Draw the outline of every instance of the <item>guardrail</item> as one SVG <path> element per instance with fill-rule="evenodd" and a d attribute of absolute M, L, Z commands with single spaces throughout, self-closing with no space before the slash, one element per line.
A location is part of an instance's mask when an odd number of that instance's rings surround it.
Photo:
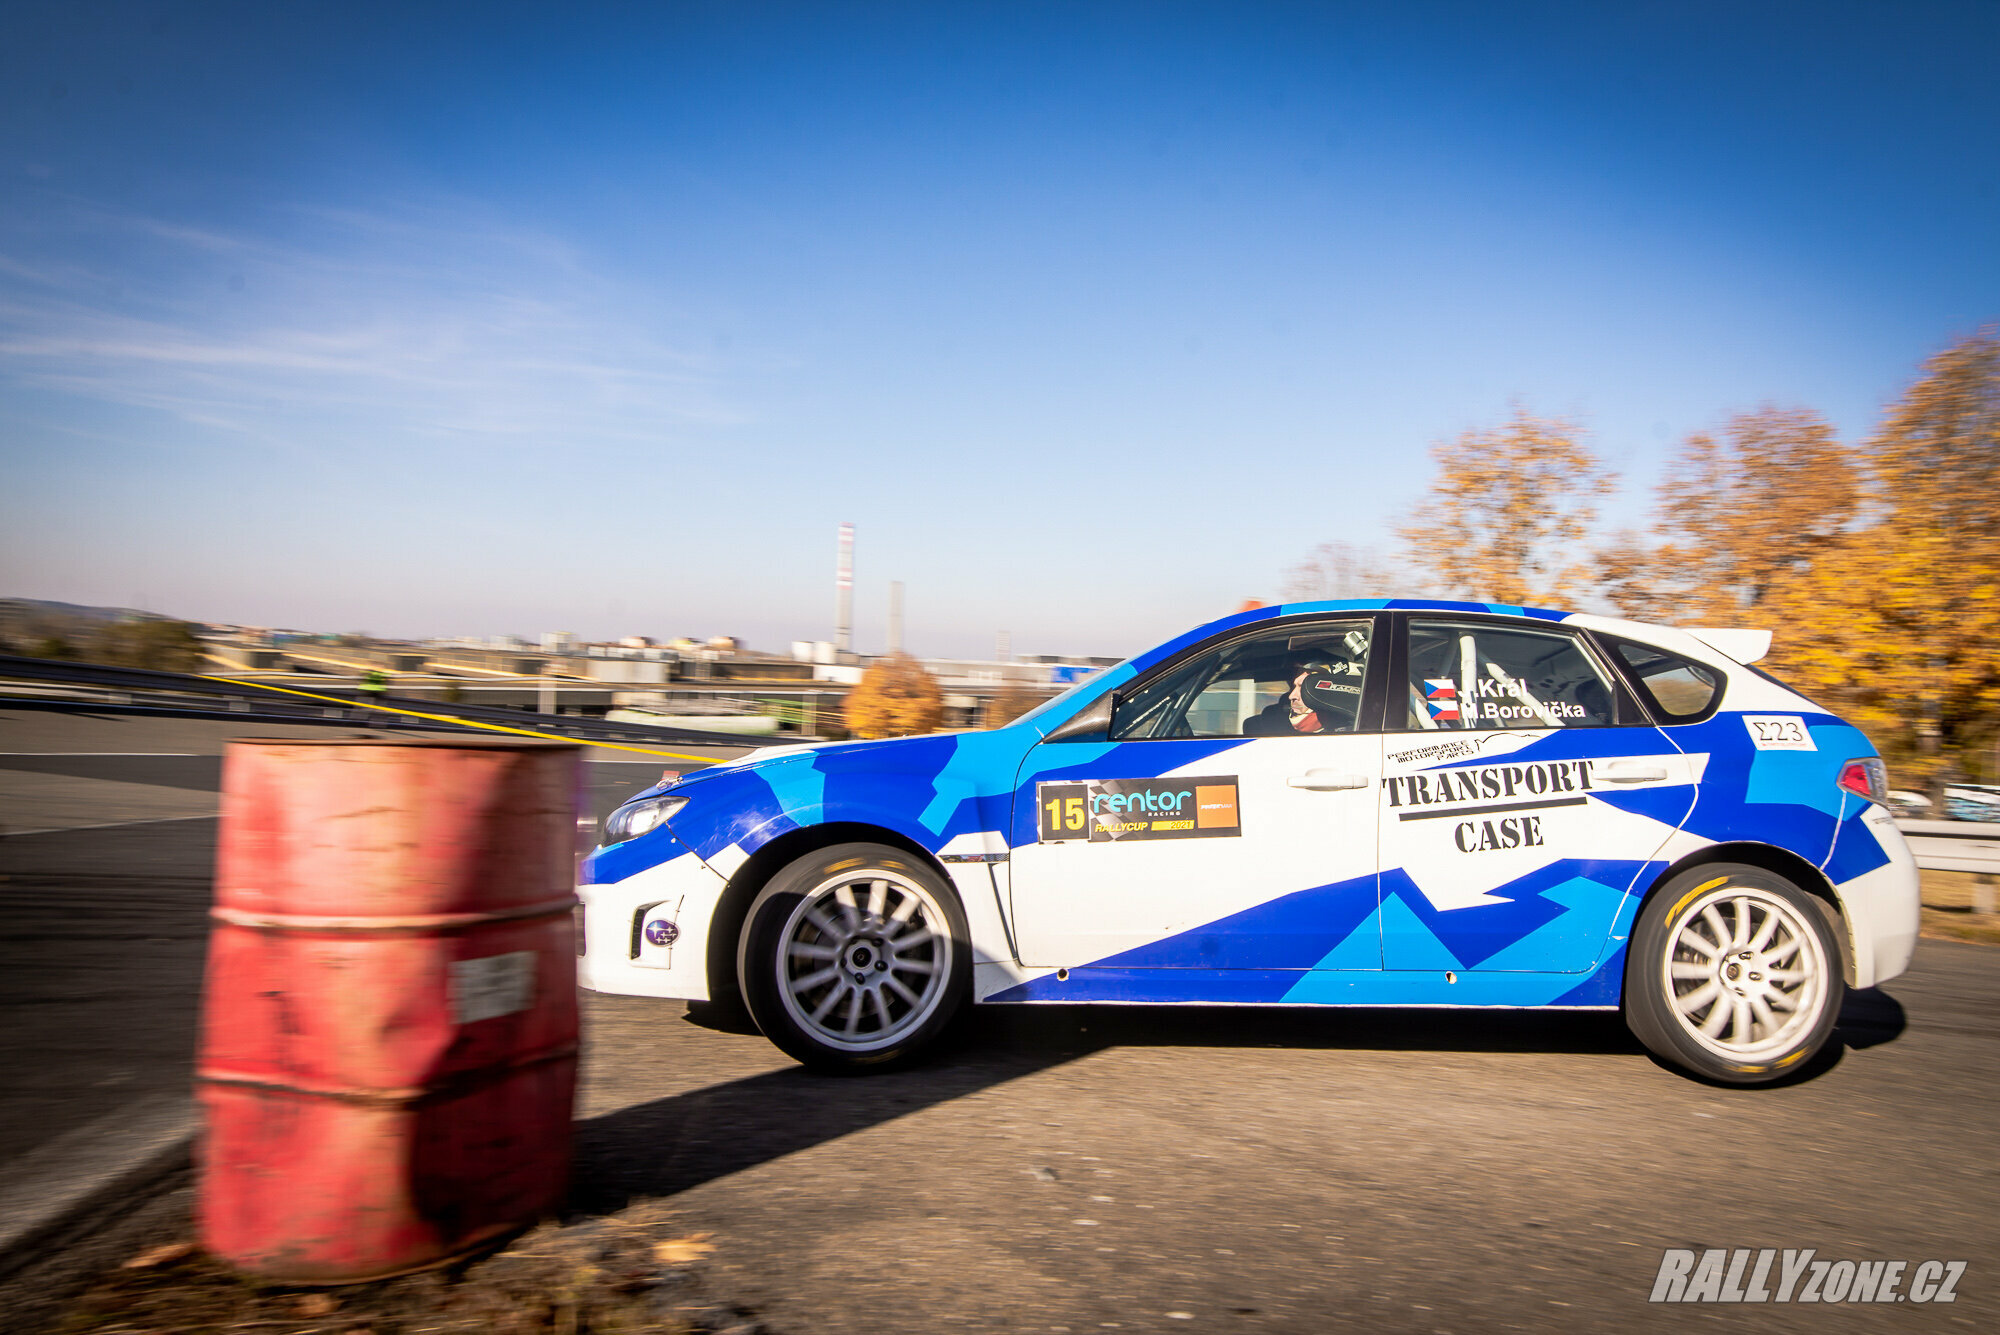
<path fill-rule="evenodd" d="M 1906 819 L 1896 821 L 1921 869 L 1973 872 L 1989 875 L 2000 875 L 2000 823 Z"/>
<path fill-rule="evenodd" d="M 756 744 L 743 736 L 647 725 L 609 723 L 602 720 L 385 695 L 376 698 L 358 691 L 318 686 L 312 690 L 273 687 L 215 677 L 105 665 L 0 655 L 0 681 L 44 683 L 52 686 L 110 692 L 114 706 L 160 712 L 296 722 L 366 722 L 376 726 L 438 726 L 438 720 L 532 730 L 588 741 L 724 746 L 735 748 Z M 75 699 L 0 696 L 0 703 L 75 707 Z"/>

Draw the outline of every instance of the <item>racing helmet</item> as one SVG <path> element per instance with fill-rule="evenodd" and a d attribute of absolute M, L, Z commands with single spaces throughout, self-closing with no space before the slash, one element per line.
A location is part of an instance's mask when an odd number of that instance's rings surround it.
<path fill-rule="evenodd" d="M 1302 664 L 1295 680 L 1299 700 L 1319 715 L 1323 725 L 1351 726 L 1358 713 L 1362 679 L 1351 661 L 1343 656 L 1318 653 Z"/>

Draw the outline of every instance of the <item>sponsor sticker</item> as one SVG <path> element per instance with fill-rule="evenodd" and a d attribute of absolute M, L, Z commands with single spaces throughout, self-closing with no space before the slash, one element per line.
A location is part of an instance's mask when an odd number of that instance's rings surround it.
<path fill-rule="evenodd" d="M 526 1010 L 533 1002 L 535 988 L 536 954 L 531 951 L 518 951 L 499 955 L 450 962 L 450 999 L 454 1024 L 468 1024 Z"/>
<path fill-rule="evenodd" d="M 1771 751 L 1817 751 L 1816 746 L 1802 718 L 1798 716 L 1756 715 L 1745 714 L 1741 717 L 1756 749 Z"/>
<path fill-rule="evenodd" d="M 1431 742 L 1405 750 L 1387 753 L 1386 760 L 1397 765 L 1432 765 L 1477 757 L 1490 753 L 1498 753 L 1530 744 L 1541 739 L 1541 734 L 1528 732 L 1489 732 Z"/>
<path fill-rule="evenodd" d="M 1036 786 L 1040 842 L 1140 840 L 1241 835 L 1237 776 L 1202 777 L 1041 783 Z"/>
<path fill-rule="evenodd" d="M 1956 1301 L 1956 1286 L 1968 1263 L 1962 1260 L 1852 1259 L 1821 1259 L 1814 1249 L 1665 1249 L 1649 1297 L 1649 1302 L 1708 1303 L 1951 1303 Z"/>
<path fill-rule="evenodd" d="M 1404 776 L 1387 775 L 1381 781 L 1387 807 L 1396 811 L 1399 822 L 1453 819 L 1452 843 L 1460 853 L 1480 853 L 1545 847 L 1544 813 L 1553 808 L 1588 806 L 1588 794 L 1595 790 L 1592 760 L 1558 761 L 1436 770 Z"/>

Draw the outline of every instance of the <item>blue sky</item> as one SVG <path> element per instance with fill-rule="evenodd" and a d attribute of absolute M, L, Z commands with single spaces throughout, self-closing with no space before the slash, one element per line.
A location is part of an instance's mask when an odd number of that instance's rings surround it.
<path fill-rule="evenodd" d="M 1641 519 L 1650 482 L 1677 439 L 1765 400 L 1816 407 L 1857 443 L 1930 352 L 2000 314 L 2000 5 L 1399 5 L 102 5 L 13 2 L 0 24 L 0 594 L 148 605 L 193 617 L 405 634 L 738 633 L 760 648 L 830 635 L 835 524 L 857 523 L 859 644 L 881 646 L 889 579 L 905 582 L 913 650 L 980 654 L 1007 628 L 1018 652 L 1127 653 L 1283 586 L 1286 567 L 1326 540 L 1382 550 L 1429 480 L 1428 442 L 1529 409 L 1581 417 L 1628 486 L 1612 517 Z"/>

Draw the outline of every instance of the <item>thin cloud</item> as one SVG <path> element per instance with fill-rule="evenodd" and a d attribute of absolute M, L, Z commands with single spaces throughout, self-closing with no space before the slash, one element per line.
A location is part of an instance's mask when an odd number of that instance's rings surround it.
<path fill-rule="evenodd" d="M 556 440 L 571 446 L 656 441 L 675 426 L 733 425 L 747 418 L 724 394 L 719 367 L 660 336 L 657 318 L 556 238 L 489 223 L 474 211 L 436 207 L 394 216 L 328 209 L 277 211 L 284 233 L 230 235 L 168 221 L 73 207 L 69 226 L 15 227 L 0 260 L 0 382 L 162 413 L 190 425 L 269 442 L 366 428 L 377 441 Z"/>

